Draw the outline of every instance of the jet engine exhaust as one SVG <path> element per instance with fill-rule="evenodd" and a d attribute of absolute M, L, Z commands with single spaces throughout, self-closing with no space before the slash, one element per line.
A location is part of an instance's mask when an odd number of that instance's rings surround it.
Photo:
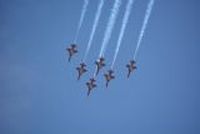
<path fill-rule="evenodd" d="M 103 6 L 104 4 L 104 0 L 100 0 L 100 3 L 99 3 L 95 18 L 92 29 L 89 40 L 86 51 L 84 56 L 83 61 L 87 60 L 86 59 L 91 46 L 91 44 L 93 40 L 96 29 L 98 25 L 99 21 L 102 11 Z"/>
<path fill-rule="evenodd" d="M 99 57 L 103 57 L 103 55 L 105 51 L 107 45 L 111 36 L 112 32 L 113 29 L 116 21 L 116 19 L 118 15 L 119 9 L 121 5 L 121 0 L 115 0 L 115 2 L 111 11 L 111 12 L 108 23 L 107 24 L 107 25 L 104 35 L 103 41 L 100 52 Z"/>
<path fill-rule="evenodd" d="M 147 7 L 145 16 L 142 27 L 140 33 L 137 43 L 134 55 L 134 58 L 132 59 L 136 60 L 136 58 L 139 48 L 141 44 L 141 42 L 143 38 L 146 27 L 148 23 L 149 18 L 151 14 L 152 9 L 154 4 L 154 0 L 150 0 L 148 4 L 148 7 Z"/>
<path fill-rule="evenodd" d="M 114 57 L 112 62 L 111 69 L 113 69 L 115 63 L 119 50 L 119 49 L 121 45 L 122 39 L 123 39 L 125 30 L 128 22 L 132 7 L 132 6 L 134 2 L 134 0 L 129 0 L 126 6 L 126 10 L 124 15 L 122 25 L 120 30 L 120 34 L 118 39 L 117 44 L 115 51 Z"/>
<path fill-rule="evenodd" d="M 78 25 L 78 26 L 75 37 L 74 42 L 75 43 L 76 43 L 78 38 L 79 32 L 81 28 L 85 15 L 85 13 L 86 13 L 89 2 L 89 0 L 84 0 L 84 3 L 82 8 L 81 15 Z"/>

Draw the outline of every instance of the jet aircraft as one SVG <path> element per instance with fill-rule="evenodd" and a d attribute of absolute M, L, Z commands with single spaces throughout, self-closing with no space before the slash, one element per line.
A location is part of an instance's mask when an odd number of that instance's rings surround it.
<path fill-rule="evenodd" d="M 80 80 L 80 77 L 86 72 L 88 71 L 85 69 L 86 65 L 85 63 L 81 63 L 79 68 L 78 66 L 76 69 L 78 71 L 78 75 L 77 80 Z"/>
<path fill-rule="evenodd" d="M 102 69 L 105 65 L 104 61 L 105 63 L 105 59 L 102 57 L 100 58 L 96 61 L 95 62 L 97 68 L 95 76 L 96 75 L 97 76 L 101 68 Z"/>
<path fill-rule="evenodd" d="M 86 84 L 88 88 L 87 96 L 89 96 L 91 91 L 93 91 L 91 90 L 97 86 L 95 83 L 97 81 L 93 78 L 92 77 L 89 81 L 89 82 L 86 83 Z"/>
<path fill-rule="evenodd" d="M 78 52 L 77 47 L 77 45 L 73 44 L 72 43 L 70 47 L 66 49 L 68 51 L 69 55 L 68 61 L 69 63 L 73 55 L 77 53 Z"/>
<path fill-rule="evenodd" d="M 127 78 L 129 78 L 132 71 L 133 72 L 136 68 L 137 70 L 136 63 L 134 60 L 131 60 L 129 64 L 128 64 L 125 66 L 129 69 L 128 70 Z"/>
<path fill-rule="evenodd" d="M 108 87 L 109 82 L 113 79 L 115 79 L 115 76 L 113 75 L 114 71 L 112 70 L 108 70 L 108 73 L 104 74 L 106 81 L 106 87 Z"/>

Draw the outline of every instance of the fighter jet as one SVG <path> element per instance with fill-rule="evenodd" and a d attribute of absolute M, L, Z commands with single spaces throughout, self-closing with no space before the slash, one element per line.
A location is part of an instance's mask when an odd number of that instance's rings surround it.
<path fill-rule="evenodd" d="M 86 83 L 86 84 L 88 88 L 87 96 L 89 96 L 92 89 L 96 87 L 98 85 L 95 84 L 96 80 L 93 78 L 92 77 L 89 81 L 89 82 Z"/>
<path fill-rule="evenodd" d="M 134 60 L 131 60 L 129 64 L 126 65 L 126 66 L 128 69 L 128 73 L 127 78 L 129 78 L 129 77 L 132 71 L 133 72 L 136 68 L 137 70 L 136 63 Z"/>
<path fill-rule="evenodd" d="M 105 59 L 102 57 L 100 58 L 96 61 L 95 62 L 97 68 L 95 76 L 96 75 L 97 76 L 100 70 L 101 69 L 105 66 L 105 62 L 104 64 Z"/>
<path fill-rule="evenodd" d="M 71 46 L 70 47 L 66 49 L 68 51 L 69 55 L 68 61 L 70 62 L 71 58 L 74 54 L 78 52 L 77 47 L 75 44 L 71 44 Z"/>
<path fill-rule="evenodd" d="M 113 75 L 114 71 L 113 70 L 109 70 L 107 74 L 104 74 L 106 81 L 106 87 L 108 87 L 109 82 L 116 77 Z"/>
<path fill-rule="evenodd" d="M 86 65 L 85 63 L 81 63 L 79 68 L 78 66 L 76 69 L 78 71 L 78 75 L 77 80 L 79 80 L 82 75 L 86 72 L 88 71 L 85 69 Z"/>

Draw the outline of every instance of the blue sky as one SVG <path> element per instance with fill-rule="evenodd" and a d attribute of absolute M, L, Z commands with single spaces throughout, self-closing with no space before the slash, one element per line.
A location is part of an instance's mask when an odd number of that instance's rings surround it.
<path fill-rule="evenodd" d="M 105 90 L 105 82 L 101 74 L 98 78 L 98 87 L 92 93 L 90 97 L 86 97 L 86 88 L 85 83 L 94 71 L 94 61 L 98 56 L 104 32 L 111 8 L 114 0 L 106 1 L 87 61 L 89 72 L 79 81 L 76 80 L 77 73 L 75 68 L 80 62 L 84 54 L 89 37 L 98 1 L 96 0 L 91 0 L 80 33 L 77 43 L 80 53 L 74 57 L 70 65 L 67 61 L 67 54 L 64 49 L 73 41 L 78 23 L 83 2 L 82 0 L 0 0 L 0 110 L 0 133 L 3 134 L 53 134 L 57 133 L 62 134 L 122 134 L 120 133 L 131 134 L 135 133 L 140 134 L 196 134 L 200 133 L 200 101 L 199 97 L 200 91 L 200 75 L 199 70 L 200 66 L 199 25 L 199 0 L 156 0 L 142 44 L 138 54 L 137 65 L 138 69 L 130 79 L 126 79 L 127 70 L 125 66 L 132 57 L 135 49 L 137 40 L 144 16 L 148 0 L 136 0 L 130 18 L 116 63 L 115 69 L 116 79 L 110 83 L 109 88 Z M 108 69 L 113 56 L 118 37 L 125 6 L 127 0 L 124 0 L 122 4 L 112 36 L 105 54 Z"/>

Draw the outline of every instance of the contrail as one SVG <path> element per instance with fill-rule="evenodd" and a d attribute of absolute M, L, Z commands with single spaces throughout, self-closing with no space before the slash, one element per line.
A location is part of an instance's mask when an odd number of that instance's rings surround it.
<path fill-rule="evenodd" d="M 89 2 L 89 0 L 84 0 L 84 3 L 82 9 L 81 15 L 78 26 L 75 37 L 74 42 L 75 43 L 76 43 L 79 33 L 81 27 L 84 19 L 85 15 Z"/>
<path fill-rule="evenodd" d="M 111 11 L 111 15 L 110 15 L 109 19 L 104 35 L 102 46 L 100 52 L 99 57 L 102 57 L 105 51 L 105 49 L 108 43 L 111 36 L 112 31 L 115 24 L 116 20 L 119 10 L 119 9 L 121 5 L 121 0 L 115 0 L 115 2 Z"/>
<path fill-rule="evenodd" d="M 154 0 L 150 0 L 148 4 L 148 7 L 147 7 L 145 16 L 141 31 L 140 33 L 136 47 L 136 49 L 134 55 L 134 60 L 136 60 L 136 56 L 138 52 L 139 48 L 141 44 L 141 42 L 143 38 L 146 27 L 148 23 L 149 18 L 151 14 L 152 9 L 154 4 Z"/>
<path fill-rule="evenodd" d="M 102 8 L 104 4 L 104 0 L 100 0 L 100 2 L 98 6 L 97 12 L 95 18 L 92 29 L 89 40 L 86 51 L 84 56 L 83 61 L 85 61 L 91 46 L 91 44 L 93 40 L 93 39 L 97 26 L 98 25 L 102 10 Z"/>
<path fill-rule="evenodd" d="M 116 48 L 114 56 L 111 67 L 112 70 L 113 68 L 115 63 L 119 50 L 121 44 L 124 34 L 126 28 L 129 18 L 131 12 L 132 6 L 134 2 L 134 0 L 129 0 L 126 6 L 126 10 L 124 15 L 122 24 L 119 37 L 118 39 Z"/>

